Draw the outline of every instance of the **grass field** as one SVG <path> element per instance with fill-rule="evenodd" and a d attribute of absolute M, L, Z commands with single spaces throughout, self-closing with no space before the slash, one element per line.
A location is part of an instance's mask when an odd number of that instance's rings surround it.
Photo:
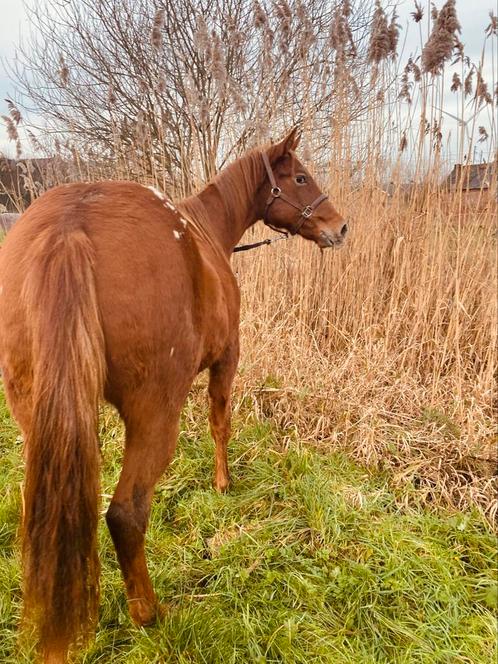
<path fill-rule="evenodd" d="M 156 627 L 139 630 L 130 624 L 120 575 L 110 539 L 102 520 L 101 541 L 102 583 L 100 616 L 96 638 L 78 661 L 127 664 L 152 662 L 207 663 L 320 662 L 335 663 L 455 663 L 490 664 L 496 661 L 497 554 L 495 538 L 479 513 L 449 511 L 404 499 L 411 488 L 394 486 L 388 472 L 368 470 L 341 453 L 325 454 L 300 443 L 297 438 L 240 404 L 230 454 L 234 485 L 229 494 L 218 496 L 211 487 L 213 445 L 206 432 L 206 412 L 194 397 L 187 403 L 176 459 L 157 489 L 147 541 L 151 573 L 160 598 L 170 606 L 165 620 Z M 21 611 L 20 554 L 17 536 L 21 506 L 22 459 L 21 440 L 2 400 L 0 408 L 0 525 L 0 662 L 34 662 L 34 654 L 18 635 Z M 103 509 L 108 502 L 120 468 L 123 431 L 115 414 L 106 408 L 101 415 L 101 434 L 104 472 Z"/>

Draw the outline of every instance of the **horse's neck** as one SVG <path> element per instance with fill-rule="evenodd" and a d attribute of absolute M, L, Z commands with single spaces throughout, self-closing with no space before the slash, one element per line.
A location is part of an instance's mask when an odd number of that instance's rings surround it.
<path fill-rule="evenodd" d="M 197 195 L 185 200 L 182 206 L 195 222 L 202 225 L 206 231 L 222 249 L 226 255 L 230 256 L 246 230 L 260 218 L 261 212 L 258 208 L 256 197 L 262 182 L 263 174 L 263 167 L 259 173 L 258 167 L 252 177 L 243 177 L 241 159 L 220 173 L 215 180 Z"/>
<path fill-rule="evenodd" d="M 209 226 L 209 232 L 222 248 L 227 255 L 231 254 L 234 248 L 239 242 L 248 227 L 255 223 L 256 219 L 256 215 L 254 209 L 254 200 L 248 201 L 245 206 L 233 206 L 230 201 L 226 200 L 215 186 L 212 185 L 198 195 L 206 211 L 206 215 Z"/>

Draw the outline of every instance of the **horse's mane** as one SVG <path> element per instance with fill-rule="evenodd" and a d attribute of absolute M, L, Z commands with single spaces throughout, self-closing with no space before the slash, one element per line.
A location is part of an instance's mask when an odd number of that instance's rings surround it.
<path fill-rule="evenodd" d="M 236 220 L 247 207 L 249 201 L 253 198 L 263 179 L 264 167 L 262 156 L 262 148 L 256 148 L 226 167 L 210 181 L 202 191 L 214 186 L 219 193 L 225 209 L 226 218 Z M 178 208 L 184 212 L 186 216 L 199 222 L 204 226 L 209 219 L 209 214 L 205 207 L 199 194 L 184 199 L 178 204 Z"/>

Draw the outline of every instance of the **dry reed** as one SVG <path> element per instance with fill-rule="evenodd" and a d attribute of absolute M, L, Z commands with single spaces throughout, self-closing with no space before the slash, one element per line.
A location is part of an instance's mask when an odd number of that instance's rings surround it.
<path fill-rule="evenodd" d="M 342 205 L 351 220 L 351 240 L 344 252 L 320 255 L 314 248 L 298 241 L 252 256 L 235 259 L 243 294 L 242 337 L 242 376 L 237 383 L 241 394 L 250 395 L 262 414 L 276 419 L 292 435 L 328 449 L 344 449 L 367 464 L 391 469 L 396 480 L 412 486 L 414 495 L 404 491 L 403 499 L 423 495 L 428 501 L 461 507 L 477 506 L 491 521 L 497 517 L 496 446 L 493 413 L 496 335 L 496 239 L 493 234 L 495 207 L 475 213 L 458 210 L 457 202 L 442 195 L 434 195 L 422 211 L 398 195 L 386 201 L 380 191 L 374 198 L 369 191 L 351 193 Z"/>

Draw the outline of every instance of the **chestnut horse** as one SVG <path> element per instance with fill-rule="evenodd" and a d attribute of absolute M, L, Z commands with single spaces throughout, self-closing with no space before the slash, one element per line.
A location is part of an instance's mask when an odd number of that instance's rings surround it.
<path fill-rule="evenodd" d="M 115 405 L 126 426 L 123 470 L 106 516 L 125 583 L 130 614 L 136 625 L 149 625 L 161 612 L 145 565 L 144 540 L 154 486 L 171 461 L 176 445 L 180 413 L 196 373 L 209 368 L 210 426 L 216 446 L 214 487 L 220 492 L 228 488 L 227 444 L 230 433 L 230 392 L 239 357 L 239 290 L 229 262 L 233 249 L 248 228 L 261 218 L 274 229 L 300 235 L 322 247 L 341 246 L 348 227 L 294 153 L 298 140 L 295 129 L 282 142 L 250 152 L 222 171 L 202 192 L 175 205 L 154 189 L 128 182 L 75 183 L 54 188 L 37 199 L 14 225 L 0 252 L 0 361 L 9 405 L 24 435 L 26 464 L 23 552 L 25 611 L 37 626 L 38 641 L 46 663 L 65 663 L 70 646 L 94 624 L 98 600 L 97 532 L 99 488 L 98 402 L 102 398 Z"/>

